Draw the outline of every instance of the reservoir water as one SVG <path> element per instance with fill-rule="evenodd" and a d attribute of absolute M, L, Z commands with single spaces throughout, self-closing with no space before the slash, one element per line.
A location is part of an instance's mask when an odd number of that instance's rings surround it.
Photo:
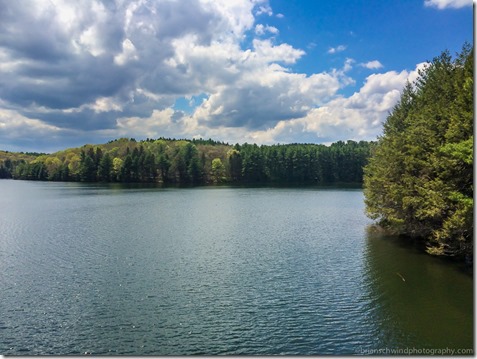
<path fill-rule="evenodd" d="M 367 228 L 372 222 L 364 215 L 363 192 L 355 189 L 209 188 L 171 189 L 2 180 L 0 186 L 0 354 L 9 355 L 104 355 L 162 355 L 213 354 L 254 355 L 393 354 L 392 350 L 415 350 L 414 354 L 430 354 L 439 350 L 455 350 L 454 354 L 472 354 L 473 342 L 473 278 L 453 263 L 428 256 L 397 240 L 370 233 Z"/>

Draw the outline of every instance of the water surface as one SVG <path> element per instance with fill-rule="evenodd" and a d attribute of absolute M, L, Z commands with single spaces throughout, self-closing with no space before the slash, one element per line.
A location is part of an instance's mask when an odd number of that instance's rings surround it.
<path fill-rule="evenodd" d="M 117 185 L 29 182 L 5 180 L 0 182 L 0 338 L 0 353 L 8 355 L 55 354 L 61 355 L 90 353 L 119 355 L 256 354 L 361 354 L 384 348 L 473 348 L 473 279 L 453 265 L 422 254 L 393 240 L 369 234 L 366 229 L 371 222 L 365 217 L 362 191 L 350 189 L 202 188 L 185 189 L 129 188 Z"/>

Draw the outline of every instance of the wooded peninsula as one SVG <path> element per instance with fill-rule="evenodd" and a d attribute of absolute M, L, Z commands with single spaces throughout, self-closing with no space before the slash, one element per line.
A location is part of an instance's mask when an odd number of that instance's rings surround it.
<path fill-rule="evenodd" d="M 466 43 L 454 60 L 446 50 L 420 71 L 418 79 L 404 88 L 399 102 L 388 117 L 384 125 L 384 134 L 379 140 L 365 169 L 364 189 L 367 214 L 388 230 L 406 237 L 424 239 L 427 244 L 427 251 L 432 254 L 459 257 L 471 263 L 473 255 L 473 121 L 474 114 L 473 47 Z"/>

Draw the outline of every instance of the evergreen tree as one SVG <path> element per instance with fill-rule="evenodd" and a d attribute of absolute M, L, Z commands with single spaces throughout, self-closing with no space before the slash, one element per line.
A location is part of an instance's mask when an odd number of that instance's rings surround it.
<path fill-rule="evenodd" d="M 101 181 L 106 182 L 110 182 L 111 180 L 111 175 L 113 167 L 113 161 L 110 156 L 108 152 L 102 156 L 102 157 L 99 163 L 98 170 L 98 180 Z"/>
<path fill-rule="evenodd" d="M 150 182 L 193 184 L 202 184 L 214 182 L 220 177 L 220 181 L 236 183 L 256 183 L 321 184 L 340 182 L 353 183 L 362 183 L 362 166 L 366 163 L 372 143 L 348 141 L 328 146 L 312 144 L 298 144 L 263 146 L 246 144 L 233 146 L 209 140 L 194 141 L 165 139 L 136 142 L 124 138 L 96 146 L 87 145 L 80 148 L 72 148 L 49 155 L 32 154 L 28 161 L 12 160 L 20 154 L 12 154 L 0 158 L 1 176 L 5 177 L 10 173 L 13 177 L 32 180 L 45 179 L 55 181 L 71 180 L 92 182 L 97 181 Z M 460 128 L 457 124 L 448 136 L 456 137 Z M 212 167 L 214 159 L 220 160 L 226 173 L 222 176 L 218 160 Z M 454 153 L 456 149 L 444 153 Z M 462 98 L 463 103 L 469 99 Z M 452 121 L 458 122 L 458 117 Z"/>
<path fill-rule="evenodd" d="M 428 252 L 432 254 L 458 256 L 470 256 L 472 252 L 473 226 L 473 49 L 466 44 L 454 62 L 448 52 L 444 52 L 421 71 L 416 82 L 405 87 L 400 100 L 386 120 L 383 133 L 365 169 L 364 186 L 368 215 L 382 225 L 407 236 L 425 239 L 428 244 Z"/>
<path fill-rule="evenodd" d="M 167 155 L 162 153 L 159 155 L 158 162 L 158 166 L 163 183 L 165 183 L 169 181 L 169 169 L 171 165 L 171 163 Z"/>
<path fill-rule="evenodd" d="M 81 155 L 79 173 L 80 180 L 84 182 L 92 182 L 96 181 L 96 176 L 97 168 L 95 164 L 95 161 L 92 156 L 94 156 L 94 151 L 91 147 L 87 154 L 82 150 Z"/>
<path fill-rule="evenodd" d="M 131 154 L 128 154 L 125 158 L 125 159 L 121 168 L 121 173 L 120 177 L 122 182 L 132 182 L 133 180 L 132 167 L 133 169 L 133 162 Z"/>

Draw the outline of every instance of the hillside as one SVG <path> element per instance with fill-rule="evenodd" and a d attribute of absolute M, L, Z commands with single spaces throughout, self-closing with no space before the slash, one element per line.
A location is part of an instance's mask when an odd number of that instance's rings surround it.
<path fill-rule="evenodd" d="M 313 144 L 297 144 L 261 146 L 254 144 L 231 145 L 211 140 L 181 140 L 163 138 L 140 140 L 122 138 L 103 144 L 94 145 L 88 144 L 78 148 L 71 148 L 51 154 L 23 154 L 8 152 L 0 152 L 0 178 L 8 178 L 32 180 L 100 182 L 151 183 L 197 185 L 222 183 L 247 184 L 251 183 L 306 184 L 362 183 L 363 167 L 367 162 L 373 142 L 338 141 L 329 146 Z"/>

